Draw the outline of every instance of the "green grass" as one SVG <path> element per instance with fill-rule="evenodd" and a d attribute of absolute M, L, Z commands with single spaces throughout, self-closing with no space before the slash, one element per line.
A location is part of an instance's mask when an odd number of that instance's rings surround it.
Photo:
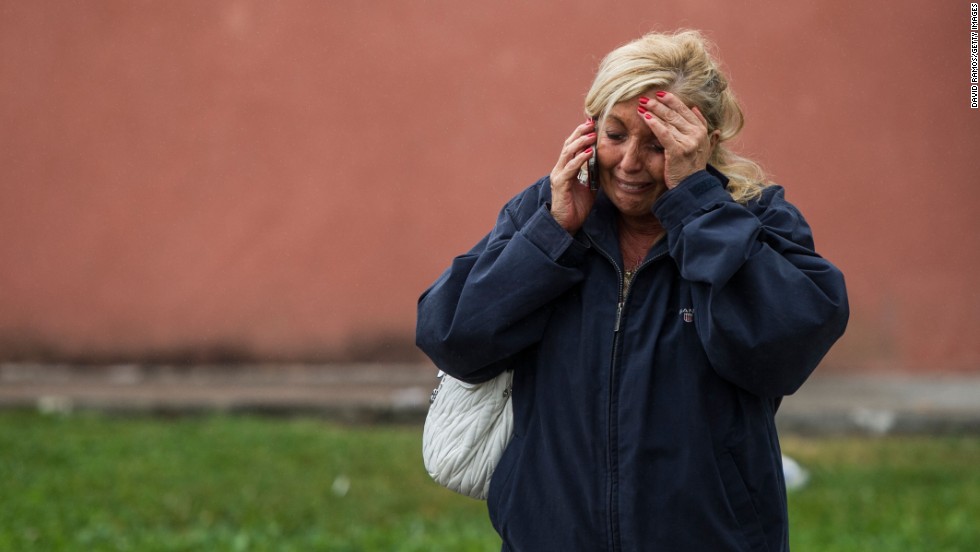
<path fill-rule="evenodd" d="M 789 494 L 792 548 L 799 551 L 980 551 L 980 471 L 977 467 L 980 456 L 980 439 L 973 437 L 909 438 L 807 440 L 784 438 L 783 449 L 811 472 L 811 482 L 803 489 Z"/>
<path fill-rule="evenodd" d="M 0 550 L 267 551 L 498 551 L 499 541 L 488 522 L 484 504 L 446 491 L 429 480 L 420 462 L 420 429 L 404 427 L 358 428 L 340 427 L 310 419 L 275 419 L 248 417 L 124 418 L 94 415 L 46 416 L 23 412 L 0 412 Z M 790 495 L 791 532 L 794 551 L 846 551 L 977 550 L 980 539 L 976 513 L 980 511 L 980 473 L 973 465 L 980 456 L 980 441 L 973 438 L 868 439 L 785 440 L 783 447 L 812 473 L 808 487 Z"/>
<path fill-rule="evenodd" d="M 171 420 L 93 416 L 49 417 L 20 413 L 1 413 L 0 418 L 0 551 L 60 550 L 341 551 L 498 551 L 500 543 L 486 519 L 484 503 L 456 495 L 432 483 L 421 465 L 420 431 L 407 428 L 341 428 L 313 420 L 290 420 L 241 417 L 189 418 Z"/>

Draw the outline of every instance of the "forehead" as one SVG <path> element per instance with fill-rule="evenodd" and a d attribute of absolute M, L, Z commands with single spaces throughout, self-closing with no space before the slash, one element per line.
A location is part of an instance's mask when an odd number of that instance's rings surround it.
<path fill-rule="evenodd" d="M 615 104 L 611 109 L 605 120 L 606 125 L 613 126 L 627 130 L 631 134 L 635 134 L 653 137 L 653 133 L 640 114 L 637 110 L 639 104 L 637 99 L 632 99 Z"/>

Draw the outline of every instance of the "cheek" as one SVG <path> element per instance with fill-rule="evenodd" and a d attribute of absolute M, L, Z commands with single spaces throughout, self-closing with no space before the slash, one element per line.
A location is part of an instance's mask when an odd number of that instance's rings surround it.
<path fill-rule="evenodd" d="M 600 146 L 597 153 L 597 161 L 601 170 L 608 170 L 615 166 L 618 163 L 619 157 L 615 152 L 613 148 Z"/>
<path fill-rule="evenodd" d="M 644 165 L 648 173 L 655 178 L 662 179 L 664 174 L 664 154 L 652 154 L 645 160 Z"/>

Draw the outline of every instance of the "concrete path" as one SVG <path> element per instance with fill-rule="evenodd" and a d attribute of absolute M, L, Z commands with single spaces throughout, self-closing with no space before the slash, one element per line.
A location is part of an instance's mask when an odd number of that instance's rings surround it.
<path fill-rule="evenodd" d="M 82 366 L 19 363 L 0 363 L 0 408 L 24 408 L 50 412 L 69 412 L 77 410 L 175 415 L 216 412 L 319 416 L 345 423 L 422 423 L 432 388 L 437 385 L 436 370 L 431 364 L 257 365 L 229 366 L 146 366 L 138 365 Z M 980 375 L 925 378 L 896 375 L 859 376 L 823 375 L 818 371 L 796 395 L 785 398 L 776 419 L 783 433 L 812 434 L 967 433 L 980 435 Z"/>

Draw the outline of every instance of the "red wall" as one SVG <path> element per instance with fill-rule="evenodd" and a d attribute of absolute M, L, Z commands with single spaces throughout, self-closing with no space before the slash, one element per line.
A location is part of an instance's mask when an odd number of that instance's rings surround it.
<path fill-rule="evenodd" d="M 977 226 L 980 113 L 969 108 L 969 4 L 965 2 L 896 1 L 758 2 L 620 2 L 482 3 L 433 2 L 97 1 L 80 2 L 0 0 L 0 359 L 199 359 L 228 357 L 315 360 L 356 355 L 400 356 L 411 350 L 416 297 L 450 261 L 487 231 L 503 201 L 551 169 L 561 143 L 580 118 L 582 99 L 598 60 L 612 48 L 651 29 L 701 28 L 715 39 L 748 115 L 740 150 L 762 161 L 810 220 L 821 252 L 844 269 L 853 301 L 851 328 L 826 363 L 830 370 L 980 371 L 980 295 L 975 286 L 980 260 Z"/>

